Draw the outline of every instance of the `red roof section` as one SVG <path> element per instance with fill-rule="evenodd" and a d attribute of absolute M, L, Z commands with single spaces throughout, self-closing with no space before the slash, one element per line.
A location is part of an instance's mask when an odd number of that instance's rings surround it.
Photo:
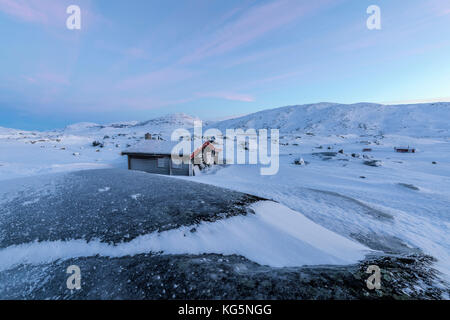
<path fill-rule="evenodd" d="M 200 147 L 195 150 L 191 155 L 191 159 L 192 159 L 205 149 L 205 148 L 209 146 L 213 148 L 214 150 L 216 149 L 213 144 L 209 141 L 206 142 Z"/>

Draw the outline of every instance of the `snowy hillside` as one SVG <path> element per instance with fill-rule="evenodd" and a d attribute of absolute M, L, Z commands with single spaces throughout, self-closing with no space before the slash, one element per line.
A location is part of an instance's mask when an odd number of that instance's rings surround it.
<path fill-rule="evenodd" d="M 290 106 L 262 111 L 239 118 L 223 121 L 213 125 L 224 132 L 229 128 L 279 129 L 283 133 L 297 133 L 307 132 L 322 135 L 338 134 L 342 135 L 351 134 L 364 135 L 395 134 L 416 137 L 450 136 L 450 129 L 448 121 L 450 117 L 450 103 L 440 103 L 405 105 L 385 105 L 366 103 L 361 103 L 348 105 L 332 103 L 319 103 L 306 105 Z"/>
<path fill-rule="evenodd" d="M 142 122 L 135 121 L 119 122 L 108 124 L 100 124 L 89 122 L 75 123 L 64 128 L 43 132 L 36 131 L 32 132 L 5 128 L 0 128 L 0 180 L 57 172 L 104 168 L 112 166 L 126 168 L 121 151 L 142 141 L 146 133 L 150 133 L 155 138 L 169 140 L 171 134 L 175 129 L 182 128 L 191 129 L 196 118 L 183 114 L 172 114 Z"/>
<path fill-rule="evenodd" d="M 7 137 L 19 135 L 20 132 L 25 133 L 27 132 L 23 131 L 22 131 L 14 129 L 8 128 L 0 127 L 0 138 L 7 138 Z"/>
<path fill-rule="evenodd" d="M 8 134 L 13 133 L 11 132 L 15 130 L 14 129 L 4 128 L 5 127 L 0 127 L 0 134 Z"/>
<path fill-rule="evenodd" d="M 335 233 L 310 220 L 302 214 L 277 203 L 228 189 L 141 172 L 114 169 L 110 170 L 96 170 L 57 174 L 13 180 L 7 185 L 0 185 L 0 250 L 0 298 L 43 299 L 105 298 L 122 299 L 137 297 L 170 298 L 217 297 L 217 291 L 224 297 L 252 298 L 256 295 L 269 299 L 325 297 L 332 298 L 376 298 L 377 293 L 368 291 L 361 278 L 367 277 L 364 273 L 368 263 L 383 266 L 392 281 L 383 282 L 383 293 L 407 298 L 424 297 L 439 299 L 444 290 L 434 288 L 426 260 L 410 266 L 401 259 L 393 257 L 386 261 L 376 252 L 357 242 Z M 67 283 L 59 278 L 66 274 L 66 268 L 71 265 L 78 265 L 83 273 L 83 290 L 72 292 L 61 286 Z M 98 276 L 97 268 L 102 268 L 102 276 Z M 317 265 L 312 269 L 304 265 Z"/>
<path fill-rule="evenodd" d="M 194 121 L 199 119 L 180 113 L 178 114 L 172 114 L 141 122 L 137 121 L 122 122 L 118 122 L 110 124 L 102 125 L 96 123 L 86 122 L 77 123 L 68 126 L 61 131 L 65 134 L 112 134 L 127 131 L 131 133 L 136 132 L 136 134 L 144 134 L 148 132 L 156 135 L 160 135 L 166 138 L 170 135 L 172 131 L 178 128 L 189 128 L 193 127 Z"/>
<path fill-rule="evenodd" d="M 206 186 L 201 197 L 189 197 L 190 204 L 183 207 L 183 213 L 196 203 L 201 204 L 210 187 L 215 186 L 278 202 L 262 208 L 252 207 L 256 215 L 243 218 L 238 217 L 196 226 L 196 233 L 192 234 L 183 229 L 162 233 L 158 239 L 149 238 L 154 246 L 176 255 L 217 254 L 238 254 L 252 262 L 278 268 L 306 264 L 352 263 L 358 259 L 359 250 L 344 250 L 347 241 L 399 259 L 401 267 L 416 270 L 417 264 L 433 258 L 432 271 L 422 270 L 422 274 L 433 276 L 412 282 L 406 280 L 407 293 L 402 286 L 396 288 L 409 297 L 424 297 L 428 287 L 443 289 L 442 298 L 450 297 L 449 285 L 434 283 L 434 275 L 450 283 L 450 145 L 450 103 L 425 104 L 392 106 L 364 103 L 349 105 L 322 103 L 309 105 L 283 107 L 213 123 L 203 122 L 203 129 L 218 128 L 224 133 L 231 128 L 277 128 L 281 131 L 279 169 L 274 176 L 260 176 L 261 165 L 231 165 L 215 166 L 199 173 L 194 177 L 168 178 L 189 180 L 173 184 L 175 189 L 167 193 L 168 198 L 190 189 L 183 186 L 185 182 L 197 181 Z M 0 128 L 0 182 L 9 181 L 0 185 L 9 190 L 13 184 L 23 181 L 13 179 L 40 176 L 33 179 L 41 184 L 44 174 L 111 168 L 120 169 L 106 179 L 113 180 L 97 188 L 106 197 L 114 181 L 122 181 L 114 192 L 123 192 L 135 182 L 125 183 L 118 176 L 127 173 L 127 160 L 120 152 L 142 141 L 145 133 L 151 133 L 154 138 L 169 139 L 173 130 L 179 128 L 191 129 L 196 118 L 183 114 L 175 114 L 141 122 L 120 122 L 111 124 L 79 123 L 62 129 L 45 132 L 32 132 Z M 20 199 L 11 211 L 18 213 L 31 212 L 31 208 L 39 202 L 36 196 L 32 199 Z M 130 259 L 120 256 L 115 262 L 119 264 L 128 259 L 143 261 L 140 255 L 147 251 L 139 249 Z M 393 147 L 410 146 L 415 148 L 416 153 L 396 153 Z M 341 244 L 338 251 L 350 254 L 343 260 L 334 260 L 338 255 L 328 251 Z M 134 204 L 143 192 L 126 192 L 126 199 Z M 306 231 L 323 229 L 317 239 Z M 72 252 L 65 259 L 78 259 L 79 255 Z M 170 265 L 175 258 L 163 255 L 160 259 L 167 259 Z M 162 204 L 172 206 L 172 200 L 163 200 Z M 47 255 L 45 245 L 36 246 Z M 408 265 L 403 262 L 406 256 L 413 263 Z M 46 198 L 42 198 L 38 204 L 46 205 Z M 315 227 L 305 229 L 306 221 Z M 290 247 L 289 254 L 280 249 Z M 28 218 L 21 221 L 30 226 Z M 213 239 L 222 239 L 218 245 Z M 393 274 L 398 274 L 398 270 L 391 269 Z M 100 174 L 108 170 L 95 170 Z M 33 243 L 32 238 L 23 243 Z M 112 257 L 105 257 L 109 264 Z M 151 175 L 143 174 L 143 180 Z M 30 257 L 27 248 L 25 258 Z M 391 263 L 384 268 L 393 268 Z M 144 240 L 143 247 L 149 247 Z"/>
<path fill-rule="evenodd" d="M 136 127 L 142 127 L 142 126 L 155 128 L 153 127 L 182 126 L 180 127 L 189 126 L 193 126 L 195 120 L 201 120 L 198 118 L 192 117 L 186 114 L 182 113 L 177 113 L 168 115 L 161 117 L 142 122 L 136 124 Z"/>

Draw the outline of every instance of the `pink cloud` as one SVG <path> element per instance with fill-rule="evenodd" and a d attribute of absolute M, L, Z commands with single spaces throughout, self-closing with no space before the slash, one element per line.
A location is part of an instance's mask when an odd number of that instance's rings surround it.
<path fill-rule="evenodd" d="M 247 94 L 243 94 L 228 92 L 211 92 L 209 93 L 198 93 L 197 96 L 199 97 L 216 98 L 234 101 L 249 102 L 254 102 L 255 98 L 252 96 Z"/>
<path fill-rule="evenodd" d="M 24 21 L 29 22 L 39 23 L 47 25 L 57 21 L 64 21 L 66 17 L 66 8 L 62 1 L 42 0 L 0 0 L 0 11 Z"/>
<path fill-rule="evenodd" d="M 36 23 L 48 26 L 58 26 L 65 30 L 66 22 L 68 15 L 66 11 L 68 6 L 74 4 L 72 0 L 0 0 L 0 12 L 3 12 L 20 20 L 31 23 Z M 112 23 L 102 16 L 95 13 L 91 10 L 92 6 L 90 0 L 85 0 L 80 5 L 82 16 L 82 29 L 87 28 L 90 24 L 97 23 L 109 24 Z"/>
<path fill-rule="evenodd" d="M 437 16 L 442 16 L 450 14 L 450 4 L 448 0 L 428 0 L 424 6 L 425 10 L 430 10 Z"/>
<path fill-rule="evenodd" d="M 130 89 L 144 87 L 159 87 L 164 85 L 171 84 L 190 78 L 194 73 L 190 71 L 182 69 L 177 69 L 168 67 L 160 70 L 136 76 L 130 77 L 122 81 L 118 84 L 118 88 L 127 90 Z"/>
<path fill-rule="evenodd" d="M 43 74 L 38 74 L 37 77 L 40 81 L 50 82 L 51 83 L 63 85 L 67 85 L 71 83 L 70 82 L 67 76 L 61 74 L 51 73 L 41 73 Z"/>
<path fill-rule="evenodd" d="M 219 30 L 209 39 L 207 39 L 206 44 L 202 46 L 191 54 L 181 59 L 181 63 L 187 63 L 208 57 L 222 54 L 242 46 L 298 19 L 318 9 L 331 2 L 330 0 L 303 1 L 293 0 L 278 0 L 253 8 L 234 21 L 229 23 Z"/>
<path fill-rule="evenodd" d="M 34 77 L 28 76 L 22 76 L 23 79 L 30 83 L 36 83 L 37 81 Z"/>
<path fill-rule="evenodd" d="M 69 79 L 66 75 L 62 74 L 53 73 L 47 72 L 43 72 L 45 73 L 41 73 L 31 76 L 22 76 L 23 79 L 32 84 L 39 84 L 46 85 L 50 84 L 63 85 L 69 85 L 70 83 Z"/>
<path fill-rule="evenodd" d="M 185 103 L 189 102 L 193 100 L 193 98 L 167 99 L 168 100 L 156 98 L 145 98 L 143 99 L 126 99 L 120 100 L 120 103 L 116 106 L 119 108 L 123 108 L 123 106 L 135 110 L 149 110 L 158 109 L 171 106 Z"/>
<path fill-rule="evenodd" d="M 105 97 L 100 100 L 89 98 L 90 99 L 82 98 L 79 100 L 75 101 L 77 111 L 81 111 L 85 112 L 90 111 L 94 108 L 98 111 L 123 111 L 125 107 L 128 110 L 140 111 L 147 110 L 153 110 L 165 108 L 189 102 L 195 99 L 190 97 L 185 98 L 183 97 L 172 99 L 166 99 L 162 97 L 155 97 L 141 97 L 119 98 L 111 98 Z M 72 104 L 74 101 L 70 101 Z"/>
<path fill-rule="evenodd" d="M 147 53 L 142 49 L 134 47 L 132 47 L 125 50 L 124 53 L 127 57 L 134 58 L 145 58 L 147 57 Z"/>

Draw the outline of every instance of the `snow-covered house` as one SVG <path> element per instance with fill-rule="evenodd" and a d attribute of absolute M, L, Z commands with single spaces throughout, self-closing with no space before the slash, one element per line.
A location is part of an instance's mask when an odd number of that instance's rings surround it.
<path fill-rule="evenodd" d="M 216 150 L 212 143 L 206 142 L 200 147 L 196 149 L 192 152 L 184 155 L 180 155 L 184 163 L 178 164 L 172 160 L 172 151 L 179 142 L 175 142 L 160 140 L 145 140 L 123 151 L 122 154 L 128 156 L 128 169 L 148 172 L 150 173 L 170 175 L 190 176 L 194 175 L 194 165 L 211 165 L 217 163 L 217 155 Z"/>

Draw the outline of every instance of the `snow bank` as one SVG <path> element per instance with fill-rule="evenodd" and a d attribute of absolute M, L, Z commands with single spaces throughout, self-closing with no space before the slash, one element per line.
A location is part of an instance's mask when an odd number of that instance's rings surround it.
<path fill-rule="evenodd" d="M 52 262 L 56 260 L 99 255 L 109 257 L 120 257 L 152 252 L 156 253 L 162 251 L 166 254 L 197 254 L 212 253 L 229 255 L 234 254 L 241 255 L 257 263 L 274 267 L 332 264 L 351 264 L 363 259 L 370 250 L 362 245 L 347 239 L 316 224 L 301 214 L 290 209 L 280 204 L 268 201 L 252 204 L 255 215 L 239 216 L 210 223 L 200 223 L 194 230 L 192 226 L 141 236 L 128 243 L 122 243 L 115 246 L 97 241 L 88 242 L 80 240 L 31 243 L 13 246 L 0 250 L 0 271 L 5 270 L 22 263 L 35 264 Z"/>

